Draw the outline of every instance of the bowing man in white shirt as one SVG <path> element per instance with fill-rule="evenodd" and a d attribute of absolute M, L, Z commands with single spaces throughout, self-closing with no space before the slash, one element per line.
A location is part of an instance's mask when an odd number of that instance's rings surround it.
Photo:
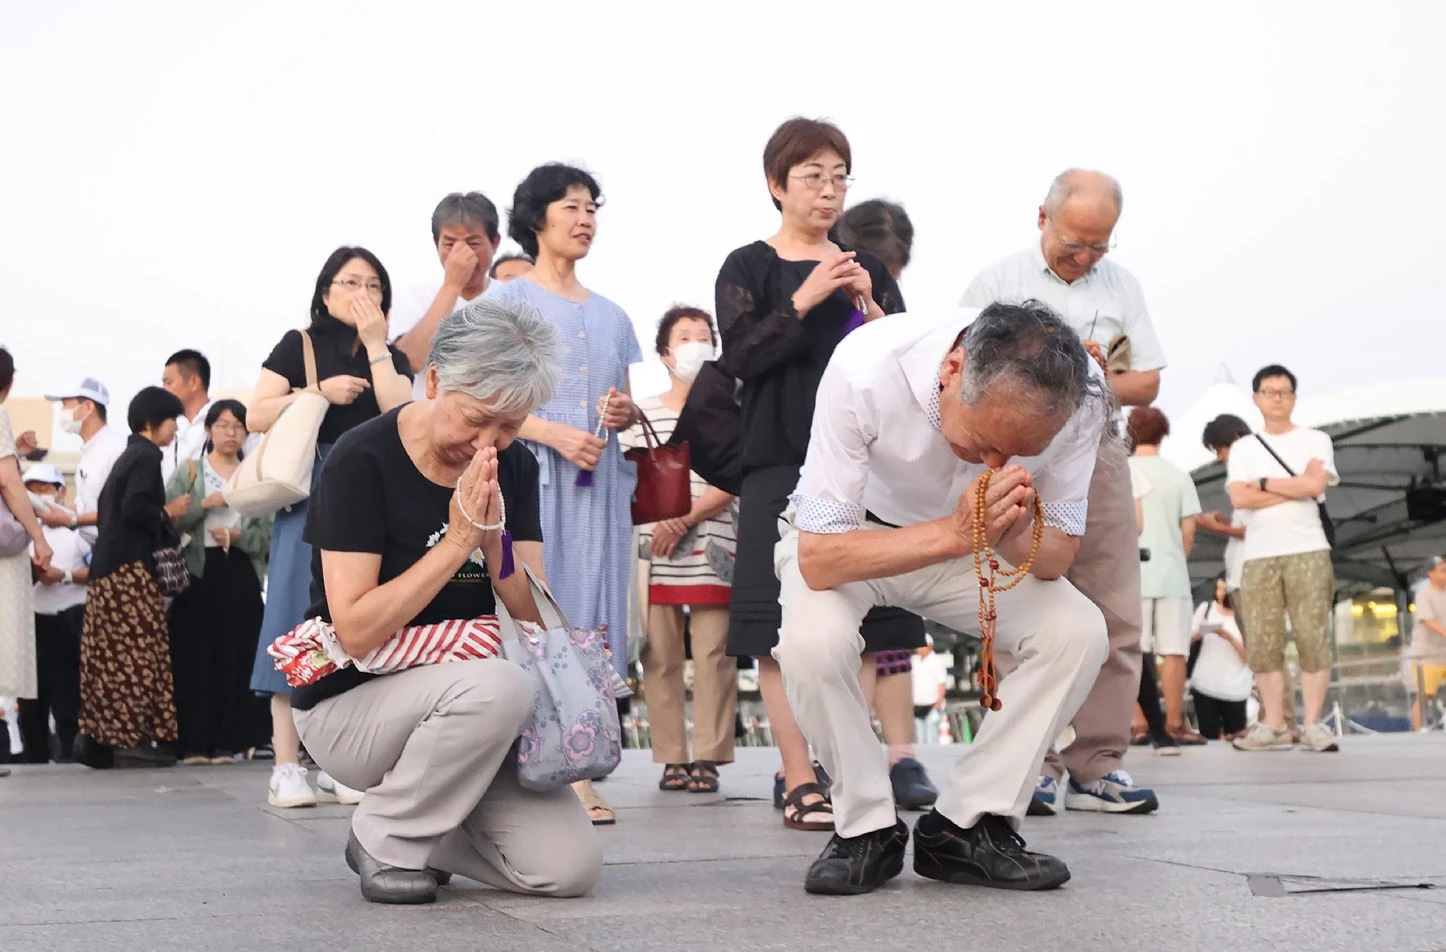
<path fill-rule="evenodd" d="M 980 592 L 972 560 L 975 493 L 979 479 L 993 470 L 985 507 L 990 542 L 1002 563 L 1023 564 L 1031 549 L 1033 498 L 1039 494 L 1045 521 L 1041 546 L 1028 578 L 997 600 L 997 640 L 1019 663 L 998 688 L 1003 707 L 991 713 L 956 765 L 950 785 L 914 829 L 916 873 L 943 881 L 1016 889 L 1048 889 L 1068 881 L 1068 868 L 1054 857 L 1026 851 L 1018 833 L 1044 752 L 1086 697 L 1107 653 L 1106 630 L 1101 611 L 1064 579 L 1085 529 L 1091 473 L 1114 406 L 1101 375 L 1072 331 L 1047 306 L 1027 303 L 871 322 L 841 341 L 820 382 L 807 456 L 775 555 L 783 620 L 776 655 L 797 720 L 833 778 L 836 836 L 808 870 L 804 888 L 817 894 L 868 893 L 901 872 L 909 831 L 897 816 L 890 782 L 859 681 L 860 621 L 873 605 L 894 605 L 960 631 L 977 633 Z"/>

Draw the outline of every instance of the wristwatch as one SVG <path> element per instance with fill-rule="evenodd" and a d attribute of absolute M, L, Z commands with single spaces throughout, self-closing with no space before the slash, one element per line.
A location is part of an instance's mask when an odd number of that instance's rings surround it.
<path fill-rule="evenodd" d="M 79 528 L 79 519 L 78 514 L 73 514 L 70 520 L 69 529 L 74 530 Z"/>
<path fill-rule="evenodd" d="M 1261 491 L 1265 492 L 1269 491 L 1267 487 L 1268 477 L 1262 477 L 1259 481 L 1259 487 Z"/>
<path fill-rule="evenodd" d="M 63 575 L 63 583 L 68 585 L 70 584 L 74 584 L 74 579 L 73 574 L 70 570 L 66 570 Z"/>

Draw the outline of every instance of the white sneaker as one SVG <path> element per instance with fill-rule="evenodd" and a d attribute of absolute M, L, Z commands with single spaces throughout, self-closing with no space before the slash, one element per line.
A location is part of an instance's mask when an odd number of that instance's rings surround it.
<path fill-rule="evenodd" d="M 1305 730 L 1302 735 L 1302 746 L 1304 750 L 1315 752 L 1335 752 L 1339 750 L 1338 740 L 1335 734 L 1326 724 L 1318 722 Z"/>
<path fill-rule="evenodd" d="M 317 801 L 324 803 L 334 802 L 344 805 L 357 805 L 363 800 L 364 792 L 349 787 L 337 781 L 325 771 L 320 771 L 317 780 Z"/>
<path fill-rule="evenodd" d="M 308 773 L 299 763 L 277 764 L 273 767 L 268 794 L 268 804 L 275 807 L 284 808 L 312 807 L 316 805 L 318 798 L 308 782 Z"/>

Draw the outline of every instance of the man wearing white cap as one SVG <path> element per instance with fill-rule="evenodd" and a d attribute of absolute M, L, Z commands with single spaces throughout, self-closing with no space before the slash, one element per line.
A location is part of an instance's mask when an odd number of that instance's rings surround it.
<path fill-rule="evenodd" d="M 37 698 L 19 700 L 19 722 L 25 758 L 29 763 L 47 763 L 50 758 L 50 719 L 53 714 L 59 747 L 57 760 L 69 762 L 77 732 L 80 703 L 80 647 L 88 568 L 85 560 L 89 547 L 74 529 L 45 527 L 45 538 L 54 553 L 50 567 L 39 575 L 34 587 L 37 677 Z M 49 464 L 37 464 L 24 471 L 23 480 L 27 491 L 63 507 L 65 503 L 65 479 L 56 467 Z"/>
<path fill-rule="evenodd" d="M 72 390 L 56 395 L 46 395 L 46 399 L 60 404 L 60 427 L 64 432 L 79 436 L 84 444 L 76 476 L 77 492 L 74 517 L 68 517 L 51 508 L 42 514 L 42 520 L 47 527 L 79 529 L 87 545 L 94 545 L 100 493 L 116 460 L 126 448 L 127 438 L 107 424 L 107 409 L 110 398 L 107 388 L 94 377 L 86 377 Z"/>

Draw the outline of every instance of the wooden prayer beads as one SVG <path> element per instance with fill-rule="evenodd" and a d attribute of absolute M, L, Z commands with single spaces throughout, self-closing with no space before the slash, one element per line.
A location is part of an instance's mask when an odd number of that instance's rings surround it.
<path fill-rule="evenodd" d="M 986 495 L 993 471 L 985 473 L 978 482 L 973 523 L 973 551 L 974 565 L 980 588 L 978 607 L 979 629 L 982 643 L 980 677 L 981 696 L 980 701 L 982 709 L 998 711 L 1002 705 L 997 695 L 997 676 L 993 654 L 996 620 L 996 596 L 998 592 L 1007 591 L 1020 584 L 1030 571 L 1039 553 L 1043 541 L 1044 523 L 1042 505 L 1037 494 L 1033 496 L 1033 518 L 1031 547 L 1028 557 L 1020 566 L 1002 570 L 988 539 L 986 515 Z"/>

